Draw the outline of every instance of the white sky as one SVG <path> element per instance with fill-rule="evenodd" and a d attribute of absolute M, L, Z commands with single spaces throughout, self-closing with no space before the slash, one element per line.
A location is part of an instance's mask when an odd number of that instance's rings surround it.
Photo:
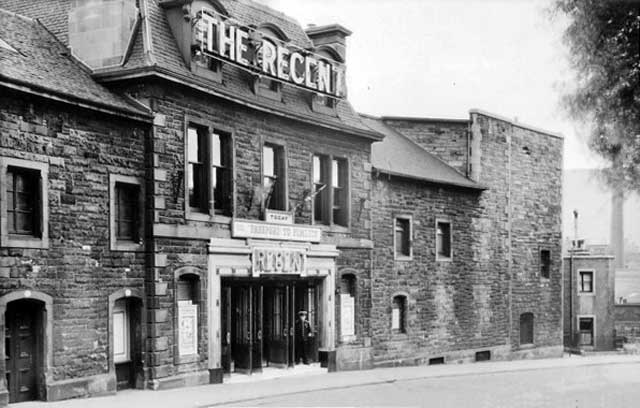
<path fill-rule="evenodd" d="M 357 111 L 374 115 L 467 118 L 469 109 L 478 108 L 512 118 L 517 117 L 520 122 L 561 133 L 565 136 L 564 168 L 598 167 L 599 161 L 588 149 L 580 133 L 562 110 L 559 103 L 563 82 L 572 80 L 564 46 L 561 41 L 565 20 L 552 20 L 546 10 L 550 0 L 259 0 L 264 3 L 295 18 L 305 27 L 310 23 L 318 25 L 340 23 L 354 33 L 348 38 L 347 63 L 349 98 Z"/>

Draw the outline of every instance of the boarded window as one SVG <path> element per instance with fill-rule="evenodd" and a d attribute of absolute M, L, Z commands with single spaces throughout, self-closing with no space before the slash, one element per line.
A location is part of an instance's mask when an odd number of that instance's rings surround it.
<path fill-rule="evenodd" d="M 340 333 L 343 340 L 347 339 L 355 335 L 355 285 L 356 280 L 354 275 L 350 274 L 344 274 L 340 280 L 340 314 L 341 318 L 340 323 Z"/>
<path fill-rule="evenodd" d="M 579 344 L 582 345 L 593 346 L 594 328 L 594 319 L 590 317 L 579 317 Z"/>
<path fill-rule="evenodd" d="M 551 255 L 549 250 L 541 250 L 540 253 L 540 273 L 543 278 L 549 278 L 550 274 L 551 259 Z"/>
<path fill-rule="evenodd" d="M 399 333 L 406 333 L 406 308 L 407 304 L 406 297 L 402 295 L 398 295 L 393 298 L 391 322 L 392 331 Z"/>
<path fill-rule="evenodd" d="M 524 313 L 520 315 L 520 344 L 533 344 L 534 340 L 534 317 L 533 313 Z"/>

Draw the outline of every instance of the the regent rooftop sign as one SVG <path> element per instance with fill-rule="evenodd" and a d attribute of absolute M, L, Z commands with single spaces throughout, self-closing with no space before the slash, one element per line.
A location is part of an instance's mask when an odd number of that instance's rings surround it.
<path fill-rule="evenodd" d="M 204 55 L 215 58 L 225 60 L 246 68 L 258 74 L 294 84 L 312 91 L 338 98 L 342 98 L 346 95 L 345 88 L 345 65 L 299 48 L 288 45 L 276 39 L 266 36 L 254 28 L 243 26 L 210 10 L 203 10 L 197 14 L 200 18 L 196 26 L 194 41 Z"/>

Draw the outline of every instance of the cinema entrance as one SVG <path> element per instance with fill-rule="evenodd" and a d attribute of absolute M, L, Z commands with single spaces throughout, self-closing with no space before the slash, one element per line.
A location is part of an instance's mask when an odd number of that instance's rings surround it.
<path fill-rule="evenodd" d="M 292 225 L 278 226 L 253 221 L 233 220 L 232 236 L 241 238 L 255 230 L 255 235 L 265 239 L 227 239 L 211 238 L 209 246 L 208 285 L 208 362 L 211 382 L 222 382 L 225 374 L 251 374 L 271 368 L 295 368 L 297 360 L 302 360 L 305 347 L 308 362 L 328 361 L 325 356 L 335 355 L 335 262 L 339 253 L 334 244 L 320 244 L 320 231 L 313 227 Z M 302 346 L 299 340 L 305 336 L 295 334 L 298 312 L 305 310 L 313 333 Z M 289 239 L 266 239 L 270 236 L 281 236 Z M 303 369 L 299 365 L 293 373 Z M 264 225 L 269 227 L 265 233 Z"/>
<path fill-rule="evenodd" d="M 278 277 L 270 278 L 266 277 L 258 280 L 226 278 L 222 280 L 222 295 L 221 324 L 223 332 L 222 341 L 222 365 L 225 373 L 247 373 L 260 372 L 265 367 L 288 368 L 303 361 L 314 362 L 318 360 L 318 340 L 322 335 L 322 317 L 319 305 L 321 286 L 321 279 L 292 277 L 286 278 Z M 296 327 L 298 311 L 307 311 L 307 318 L 314 334 L 303 339 Z"/>

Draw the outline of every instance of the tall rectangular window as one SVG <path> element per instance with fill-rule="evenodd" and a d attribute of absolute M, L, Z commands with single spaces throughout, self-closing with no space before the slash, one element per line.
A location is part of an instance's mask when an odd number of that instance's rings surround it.
<path fill-rule="evenodd" d="M 140 237 L 138 235 L 140 222 L 139 217 L 140 213 L 139 208 L 139 185 L 121 183 L 117 182 L 115 187 L 116 203 L 115 201 L 116 211 L 116 236 L 117 240 L 122 240 L 138 242 Z"/>
<path fill-rule="evenodd" d="M 214 193 L 214 212 L 221 215 L 232 216 L 233 189 L 232 156 L 233 152 L 230 135 L 222 132 L 215 132 L 211 134 L 212 145 L 212 185 Z"/>
<path fill-rule="evenodd" d="M 441 260 L 445 260 L 450 259 L 452 255 L 451 246 L 451 226 L 450 222 L 442 221 L 437 221 L 436 226 L 436 258 Z"/>
<path fill-rule="evenodd" d="M 392 309 L 391 308 L 392 315 L 391 328 L 393 332 L 400 333 L 406 333 L 406 310 L 407 304 L 405 295 L 398 295 L 393 298 Z"/>
<path fill-rule="evenodd" d="M 594 288 L 593 285 L 593 271 L 579 271 L 579 289 L 581 293 L 593 293 Z"/>
<path fill-rule="evenodd" d="M 527 344 L 533 344 L 534 340 L 534 317 L 533 313 L 527 312 L 529 313 L 524 313 L 520 315 L 520 345 Z"/>
<path fill-rule="evenodd" d="M 282 146 L 266 144 L 263 147 L 262 169 L 263 177 L 263 186 L 267 193 L 265 207 L 269 209 L 280 210 L 285 211 L 287 206 L 286 193 L 286 172 L 285 168 L 286 164 L 284 150 Z"/>
<path fill-rule="evenodd" d="M 188 147 L 188 194 L 189 206 L 193 209 L 200 212 L 208 212 L 208 186 L 209 182 L 207 168 L 208 145 L 207 140 L 207 129 L 203 127 L 199 127 L 189 126 L 187 135 L 188 139 L 187 145 Z"/>
<path fill-rule="evenodd" d="M 541 250 L 540 253 L 540 273 L 543 278 L 549 278 L 550 274 L 551 258 L 550 251 L 548 250 Z"/>
<path fill-rule="evenodd" d="M 187 130 L 187 169 L 186 186 L 188 193 L 186 198 L 191 211 L 207 214 L 213 213 L 231 216 L 233 187 L 232 172 L 232 151 L 230 135 L 215 131 L 211 133 L 207 127 L 190 124 Z"/>
<path fill-rule="evenodd" d="M 40 176 L 38 170 L 26 169 L 10 166 L 7 172 L 7 222 L 9 234 L 40 236 Z"/>
<path fill-rule="evenodd" d="M 345 159 L 333 158 L 329 156 L 313 155 L 313 161 L 314 207 L 314 220 L 326 224 L 334 224 L 347 227 L 349 223 L 349 178 L 348 161 Z"/>
<path fill-rule="evenodd" d="M 348 192 L 347 185 L 348 174 L 347 161 L 342 159 L 332 159 L 332 178 L 333 200 L 333 223 L 344 226 L 348 226 L 347 211 Z"/>
<path fill-rule="evenodd" d="M 394 226 L 394 233 L 395 255 L 396 259 L 401 258 L 411 258 L 411 224 L 410 219 L 406 218 L 396 218 Z"/>

